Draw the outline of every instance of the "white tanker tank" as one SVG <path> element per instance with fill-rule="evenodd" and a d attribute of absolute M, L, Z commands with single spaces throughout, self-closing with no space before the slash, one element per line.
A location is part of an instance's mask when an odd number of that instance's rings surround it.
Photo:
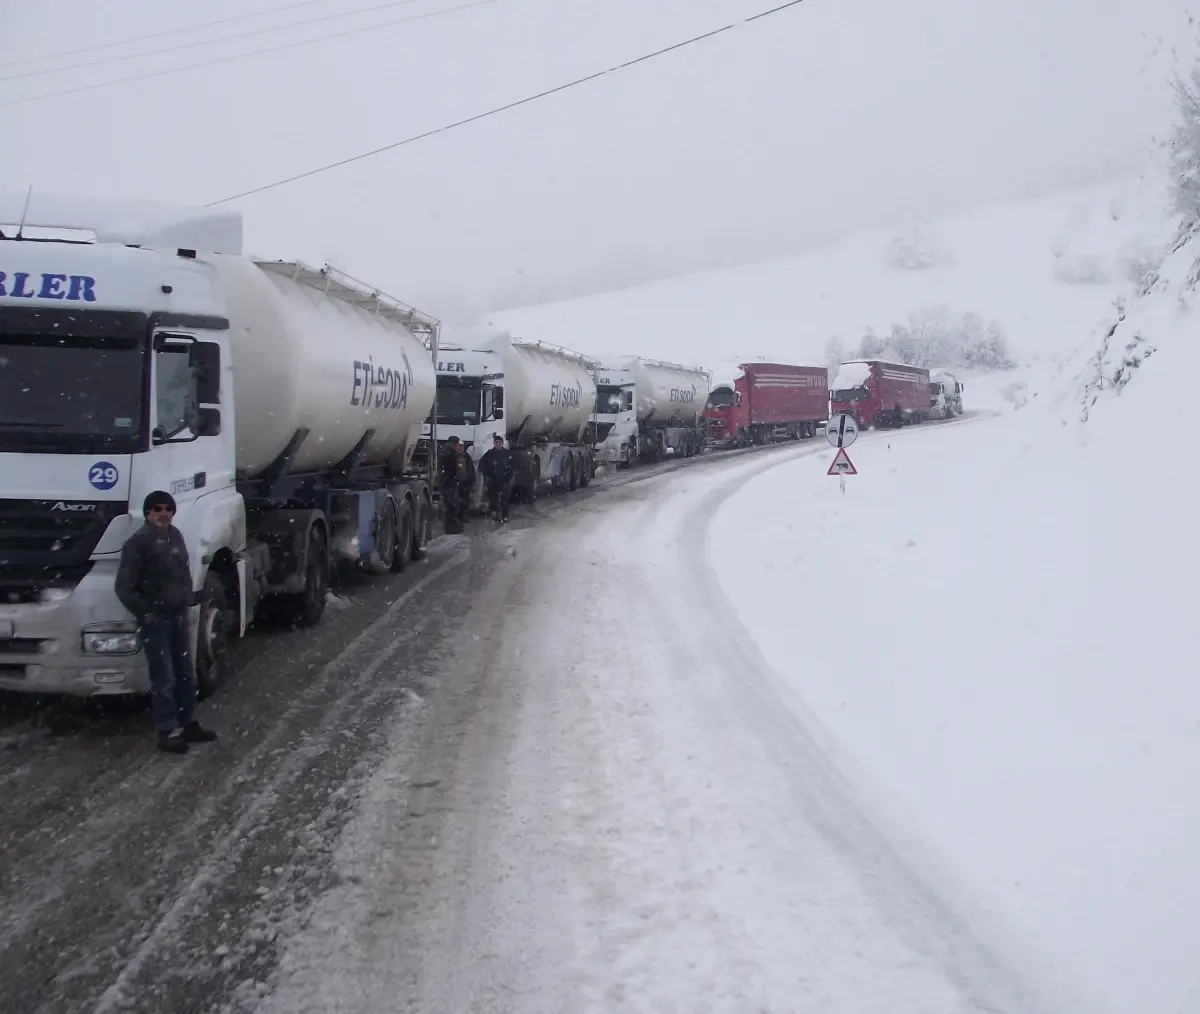
<path fill-rule="evenodd" d="M 433 403 L 435 380 L 433 362 L 421 341 L 399 321 L 289 278 L 294 265 L 258 261 L 240 256 L 214 255 L 206 258 L 215 267 L 228 309 L 237 429 L 236 465 L 239 479 L 259 477 L 277 459 L 301 429 L 307 431 L 288 467 L 293 475 L 332 469 L 350 454 L 369 430 L 374 430 L 358 462 L 363 466 L 387 465 L 396 472 L 405 470 Z"/>
<path fill-rule="evenodd" d="M 644 424 L 692 427 L 698 426 L 710 392 L 710 374 L 705 370 L 635 357 L 628 360 L 619 367 L 628 371 L 635 386 L 635 405 L 637 421 Z"/>
<path fill-rule="evenodd" d="M 550 344 L 520 340 L 504 333 L 488 344 L 499 353 L 504 370 L 506 434 L 515 447 L 526 446 L 537 441 L 581 442 L 593 414 L 596 398 L 595 363 L 579 354 Z"/>

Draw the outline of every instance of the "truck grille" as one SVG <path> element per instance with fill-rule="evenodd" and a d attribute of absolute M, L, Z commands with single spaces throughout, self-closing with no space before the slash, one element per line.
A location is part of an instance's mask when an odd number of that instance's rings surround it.
<path fill-rule="evenodd" d="M 44 587 L 74 587 L 91 568 L 90 557 L 111 521 L 129 510 L 127 502 L 62 500 L 22 500 L 0 499 L 0 602 L 35 601 Z"/>

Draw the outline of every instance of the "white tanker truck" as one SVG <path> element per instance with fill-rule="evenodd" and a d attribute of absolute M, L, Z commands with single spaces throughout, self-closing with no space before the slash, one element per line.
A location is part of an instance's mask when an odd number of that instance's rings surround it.
<path fill-rule="evenodd" d="M 397 571 L 422 554 L 431 529 L 432 497 L 428 477 L 413 474 L 409 460 L 434 398 L 435 369 L 420 335 L 436 339 L 437 321 L 331 271 L 241 256 L 242 224 L 239 214 L 33 195 L 28 204 L 0 195 L 0 397 L 0 689 L 85 696 L 147 691 L 148 674 L 137 624 L 115 597 L 114 584 L 122 544 L 142 524 L 141 501 L 152 489 L 168 490 L 177 502 L 176 524 L 187 542 L 193 574 L 197 669 L 202 691 L 210 691 L 222 674 L 223 650 L 264 606 L 309 626 L 321 618 L 332 565 L 343 561 Z M 35 228 L 89 231 L 92 242 L 26 241 Z"/>
<path fill-rule="evenodd" d="M 593 449 L 608 427 L 598 429 L 594 415 L 596 364 L 583 356 L 554 345 L 517 339 L 506 332 L 482 326 L 446 326 L 439 334 L 437 350 L 437 445 L 454 435 L 462 441 L 475 462 L 491 447 L 495 433 L 504 436 L 513 454 L 515 499 L 534 499 L 544 483 L 570 490 L 588 486 L 595 472 Z M 472 499 L 477 504 L 482 491 L 482 477 L 478 476 Z M 427 443 L 430 428 L 427 423 L 421 432 Z"/>
<path fill-rule="evenodd" d="M 596 455 L 600 462 L 627 469 L 636 461 L 658 461 L 670 450 L 677 456 L 689 457 L 701 452 L 706 444 L 702 416 L 710 392 L 711 374 L 705 370 L 635 357 L 630 357 L 605 364 L 598 372 L 596 418 L 611 427 Z"/>

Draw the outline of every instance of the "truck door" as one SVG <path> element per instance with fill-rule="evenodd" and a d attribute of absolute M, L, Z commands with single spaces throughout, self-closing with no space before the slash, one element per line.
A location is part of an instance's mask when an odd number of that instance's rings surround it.
<path fill-rule="evenodd" d="M 220 386 L 220 346 L 201 341 L 191 334 L 161 331 L 154 334 L 151 379 L 151 454 L 147 456 L 148 472 L 141 477 L 142 495 L 156 488 L 170 492 L 177 505 L 177 524 L 188 538 L 189 545 L 194 545 L 188 526 L 189 507 L 215 483 L 218 488 L 233 480 L 229 474 L 215 475 L 214 468 L 227 474 L 229 463 L 214 439 L 220 434 L 219 394 Z"/>

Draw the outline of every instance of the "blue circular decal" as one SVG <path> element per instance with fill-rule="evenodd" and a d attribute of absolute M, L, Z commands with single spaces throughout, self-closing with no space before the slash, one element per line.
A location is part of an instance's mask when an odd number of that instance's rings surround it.
<path fill-rule="evenodd" d="M 118 484 L 119 474 L 117 467 L 108 461 L 99 461 L 90 466 L 88 476 L 90 484 L 98 490 L 110 490 Z"/>

